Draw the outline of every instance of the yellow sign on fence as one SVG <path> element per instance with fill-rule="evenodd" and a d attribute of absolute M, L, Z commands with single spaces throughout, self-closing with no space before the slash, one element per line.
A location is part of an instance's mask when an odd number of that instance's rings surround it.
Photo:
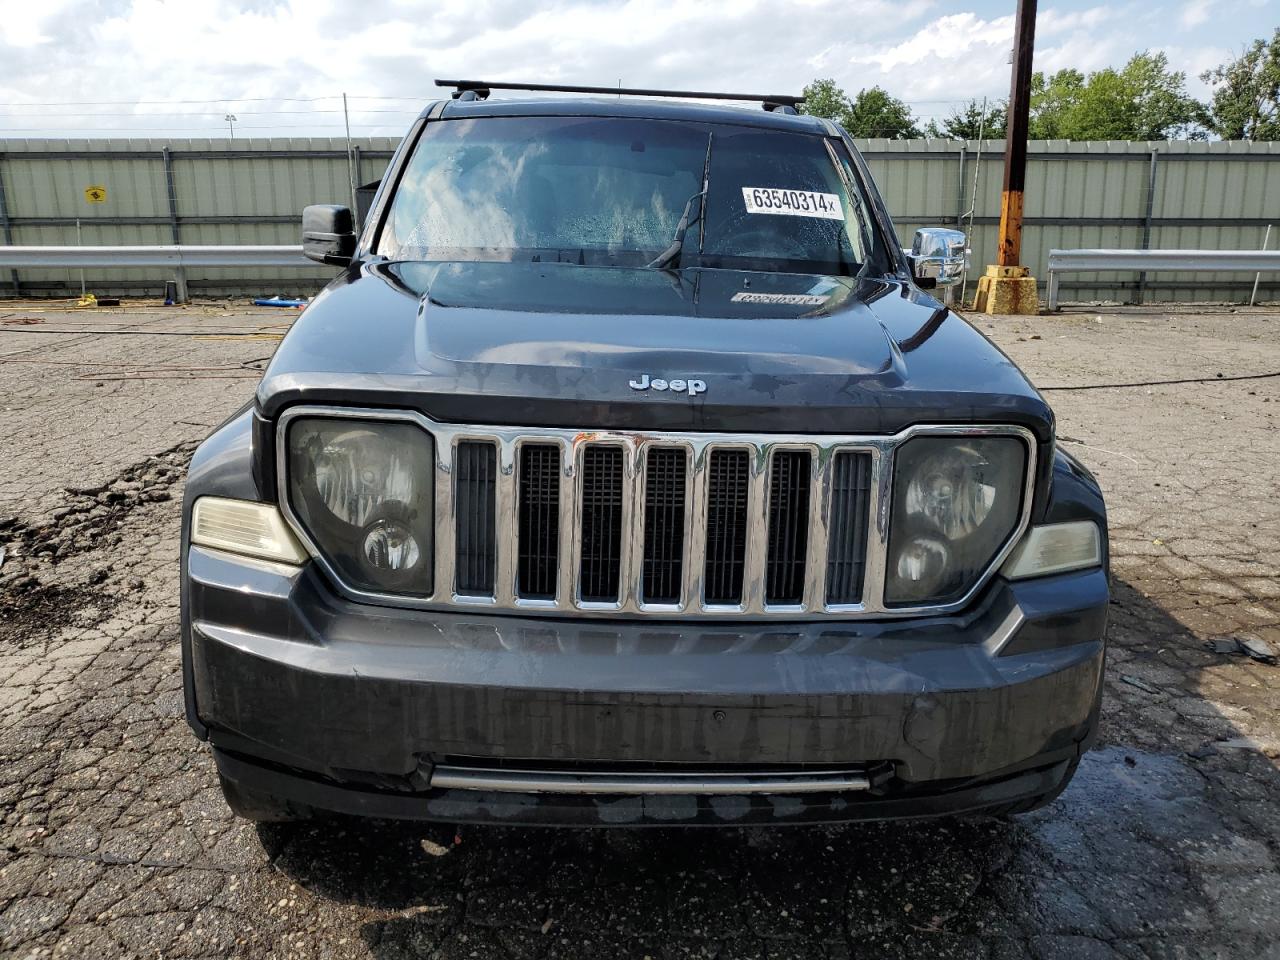
<path fill-rule="evenodd" d="M 101 185 L 90 185 L 84 189 L 84 196 L 87 203 L 104 203 L 107 199 L 107 190 L 105 186 Z"/>

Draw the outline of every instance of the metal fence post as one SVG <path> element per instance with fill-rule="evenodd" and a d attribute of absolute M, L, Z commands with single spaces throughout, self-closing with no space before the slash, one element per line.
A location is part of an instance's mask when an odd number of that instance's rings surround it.
<path fill-rule="evenodd" d="M 179 245 L 181 241 L 176 189 L 171 150 L 169 146 L 164 146 L 162 150 L 162 156 L 166 186 L 172 241 L 173 245 Z M 175 275 L 178 302 L 185 303 L 189 301 L 189 295 L 186 276 L 184 267 L 178 266 Z"/>
<path fill-rule="evenodd" d="M 362 153 L 360 145 L 354 145 L 353 150 L 353 169 L 354 183 L 357 190 L 362 184 Z M 364 224 L 360 216 L 358 194 L 353 190 L 353 202 L 355 206 L 352 212 L 356 219 L 357 234 L 363 230 Z"/>
<path fill-rule="evenodd" d="M 1249 307 L 1255 306 L 1257 294 L 1261 276 L 1260 272 L 1255 274 L 1255 276 L 1249 301 Z M 1272 224 L 1268 224 L 1265 231 L 1262 243 L 1261 250 L 1266 251 L 1269 247 L 1269 241 L 1272 230 Z"/>
<path fill-rule="evenodd" d="M 3 163 L 0 163 L 0 232 L 6 245 L 13 245 L 13 231 L 8 212 L 4 178 Z M 18 271 L 15 269 L 11 271 L 11 281 L 15 297 L 21 297 L 21 285 Z M 3 160 L 4 155 L 0 153 L 0 161 Z"/>
<path fill-rule="evenodd" d="M 1158 151 L 1153 149 L 1150 153 L 1149 173 L 1142 243 L 1141 249 L 1146 250 L 1150 249 L 1150 245 L 1153 219 L 1154 197 L 1158 165 Z M 1142 305 L 1145 301 L 1145 294 L 1147 278 L 1146 272 L 1141 272 L 1138 278 L 1137 301 L 1138 305 Z"/>

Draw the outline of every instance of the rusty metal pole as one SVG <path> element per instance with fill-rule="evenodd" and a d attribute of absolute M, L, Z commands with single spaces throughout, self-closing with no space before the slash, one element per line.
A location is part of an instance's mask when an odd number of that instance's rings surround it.
<path fill-rule="evenodd" d="M 1021 243 L 1032 71 L 1037 0 L 1019 0 L 1015 24 L 1015 40 L 1010 98 L 1009 102 L 1004 174 L 997 262 L 1000 267 L 1021 266 Z"/>

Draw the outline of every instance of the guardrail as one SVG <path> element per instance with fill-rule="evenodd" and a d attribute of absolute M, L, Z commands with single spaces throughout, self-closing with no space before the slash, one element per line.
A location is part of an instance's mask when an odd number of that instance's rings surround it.
<path fill-rule="evenodd" d="M 0 246 L 0 267 L 18 268 L 151 267 L 172 267 L 177 273 L 179 299 L 187 300 L 184 267 L 266 267 L 311 268 L 316 264 L 304 257 L 301 245 L 207 245 L 87 246 Z M 1280 250 L 1236 250 L 1230 251 L 1099 249 L 1053 250 L 1048 255 L 1048 310 L 1059 309 L 1059 277 L 1061 273 L 1117 271 L 1280 272 Z"/>
<path fill-rule="evenodd" d="M 1226 250 L 1222 251 L 1188 250 L 1080 249 L 1072 250 L 1051 249 L 1048 260 L 1048 310 L 1058 310 L 1059 274 L 1067 272 L 1139 271 L 1249 272 L 1254 273 L 1280 271 L 1280 250 Z"/>
<path fill-rule="evenodd" d="M 243 266 L 281 267 L 314 267 L 316 263 L 304 258 L 302 245 L 209 245 L 81 246 L 0 246 L 0 266 L 21 267 L 88 267 L 97 266 L 120 267 L 193 266 L 216 267 Z"/>
<path fill-rule="evenodd" d="M 316 263 L 306 258 L 301 245 L 179 245 L 113 246 L 0 246 L 0 267 L 20 268 L 101 267 L 131 268 L 166 267 L 175 269 L 178 298 L 182 303 L 188 299 L 184 272 L 184 267 L 257 267 L 314 268 Z"/>

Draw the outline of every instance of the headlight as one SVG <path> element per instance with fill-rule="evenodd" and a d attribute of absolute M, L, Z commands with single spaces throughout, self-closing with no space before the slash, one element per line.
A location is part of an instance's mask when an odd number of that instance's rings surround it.
<path fill-rule="evenodd" d="M 904 444 L 896 453 L 890 539 L 884 600 L 888 605 L 909 606 L 947 603 L 961 598 L 1016 529 L 1022 508 L 1027 457 L 1025 443 L 1014 437 L 919 437 Z"/>
<path fill-rule="evenodd" d="M 302 418 L 292 422 L 287 430 L 289 504 L 314 543 L 346 582 L 362 590 L 420 595 L 432 593 L 433 471 L 433 442 L 430 435 L 411 424 L 347 419 Z"/>

